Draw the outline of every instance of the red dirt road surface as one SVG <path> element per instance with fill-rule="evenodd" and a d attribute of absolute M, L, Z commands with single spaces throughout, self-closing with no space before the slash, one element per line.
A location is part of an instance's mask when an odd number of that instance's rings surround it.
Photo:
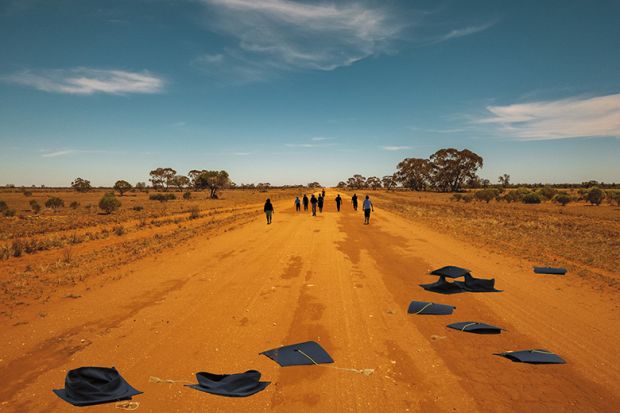
<path fill-rule="evenodd" d="M 52 393 L 53 388 L 62 388 L 67 370 L 83 366 L 115 366 L 131 385 L 145 393 L 134 398 L 142 412 L 544 412 L 619 412 L 620 388 L 618 297 L 616 290 L 588 288 L 570 277 L 536 275 L 532 271 L 533 262 L 481 250 L 377 207 L 368 226 L 362 225 L 362 212 L 353 212 L 347 202 L 339 214 L 330 200 L 320 216 L 294 212 L 291 201 L 278 201 L 273 225 L 266 225 L 263 216 L 207 239 L 199 237 L 116 269 L 118 280 L 96 287 L 73 290 L 80 298 L 35 303 L 21 310 L 20 321 L 0 320 L 0 412 L 24 412 L 77 411 Z M 257 368 L 271 384 L 266 390 L 248 398 L 224 398 L 182 386 L 195 381 L 194 372 L 234 373 Z M 475 276 L 494 279 L 503 293 L 440 295 L 422 290 L 418 284 L 435 280 L 426 273 L 445 264 L 470 268 Z M 333 365 L 282 367 L 258 353 L 279 346 L 310 340 L 318 341 L 336 361 Z M 567 365 L 530 365 L 511 362 L 492 353 L 543 347 L 565 358 Z M 457 306 L 452 316 L 408 316 L 406 309 L 411 300 L 432 301 Z M 448 323 L 474 320 L 505 327 L 501 335 L 473 335 L 445 328 Z M 91 412 L 116 411 L 113 403 L 85 408 Z M 150 377 L 179 382 L 155 383 Z"/>

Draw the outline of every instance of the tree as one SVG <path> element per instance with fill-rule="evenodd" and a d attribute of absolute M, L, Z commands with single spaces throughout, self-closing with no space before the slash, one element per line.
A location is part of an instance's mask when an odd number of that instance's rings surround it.
<path fill-rule="evenodd" d="M 596 187 L 591 187 L 593 188 L 589 189 L 586 195 L 586 200 L 592 204 L 593 205 L 600 205 L 603 200 L 605 196 L 605 193 L 600 188 Z"/>
<path fill-rule="evenodd" d="M 135 189 L 141 192 L 145 191 L 146 189 L 146 184 L 143 182 L 137 182 L 135 185 Z"/>
<path fill-rule="evenodd" d="M 101 199 L 99 203 L 99 208 L 108 214 L 109 214 L 117 210 L 121 206 L 121 202 L 115 197 L 113 193 L 109 193 L 104 195 Z"/>
<path fill-rule="evenodd" d="M 441 149 L 433 154 L 430 159 L 432 165 L 431 176 L 433 185 L 439 190 L 445 192 L 451 191 L 456 192 L 461 190 L 466 179 L 473 179 L 476 175 L 477 170 L 483 166 L 483 159 L 475 153 L 467 149 L 460 151 L 451 147 L 447 149 Z"/>
<path fill-rule="evenodd" d="M 396 178 L 396 174 L 392 174 L 394 175 L 389 175 L 383 176 L 382 181 L 383 187 L 387 190 L 389 191 L 396 186 L 397 183 Z"/>
<path fill-rule="evenodd" d="M 225 170 L 217 171 L 203 171 L 200 175 L 196 177 L 195 184 L 198 189 L 210 189 L 210 198 L 215 199 L 217 198 L 217 191 L 228 186 L 230 182 L 229 174 Z"/>
<path fill-rule="evenodd" d="M 408 189 L 418 191 L 424 190 L 428 185 L 430 177 L 431 167 L 429 160 L 417 158 L 406 158 L 397 165 L 397 172 L 395 173 L 396 181 L 402 184 L 402 186 Z"/>
<path fill-rule="evenodd" d="M 114 189 L 120 193 L 120 196 L 123 196 L 125 192 L 127 192 L 132 189 L 132 187 L 130 183 L 124 180 L 118 180 L 114 185 Z"/>
<path fill-rule="evenodd" d="M 308 183 L 307 186 L 308 188 L 313 189 L 321 188 L 322 187 L 320 183 L 318 182 L 310 182 L 312 183 Z"/>
<path fill-rule="evenodd" d="M 565 206 L 567 204 L 571 201 L 571 197 L 568 194 L 564 193 L 559 193 L 553 196 L 553 202 L 561 204 L 561 206 Z"/>
<path fill-rule="evenodd" d="M 64 201 L 61 199 L 57 197 L 50 197 L 45 203 L 45 207 L 51 209 L 55 211 L 59 208 L 64 206 Z"/>
<path fill-rule="evenodd" d="M 172 178 L 171 185 L 175 187 L 178 191 L 181 191 L 186 187 L 190 185 L 190 180 L 187 176 L 177 175 Z"/>
<path fill-rule="evenodd" d="M 150 177 L 151 176 L 150 180 L 154 189 L 167 191 L 169 186 L 171 185 L 173 179 L 176 175 L 176 170 L 169 168 L 158 168 L 149 172 Z"/>
<path fill-rule="evenodd" d="M 506 174 L 501 175 L 503 176 L 499 176 L 498 181 L 501 186 L 506 188 L 510 186 L 510 175 Z"/>
<path fill-rule="evenodd" d="M 72 182 L 71 183 L 71 187 L 78 192 L 87 192 L 91 190 L 92 188 L 89 180 L 81 179 L 83 178 L 78 177 Z"/>
<path fill-rule="evenodd" d="M 366 185 L 374 190 L 375 190 L 381 187 L 381 180 L 377 177 L 373 176 L 366 179 Z"/>
<path fill-rule="evenodd" d="M 336 187 L 341 189 L 346 188 L 347 184 L 343 181 L 340 181 L 337 185 Z"/>

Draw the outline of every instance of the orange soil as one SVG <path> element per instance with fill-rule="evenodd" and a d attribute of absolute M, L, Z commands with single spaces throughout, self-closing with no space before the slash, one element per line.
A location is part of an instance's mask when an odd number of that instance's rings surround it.
<path fill-rule="evenodd" d="M 564 277 L 533 275 L 532 262 L 480 249 L 377 207 L 370 226 L 362 226 L 362 215 L 346 205 L 341 213 L 336 213 L 330 192 L 326 210 L 317 218 L 293 211 L 290 201 L 277 202 L 273 225 L 266 226 L 263 217 L 206 239 L 202 236 L 113 270 L 114 280 L 97 285 L 74 285 L 69 291 L 80 298 L 70 299 L 60 296 L 14 309 L 13 319 L 0 318 L 0 378 L 0 410 L 10 412 L 74 411 L 73 407 L 58 399 L 50 389 L 62 387 L 66 370 L 86 365 L 115 366 L 131 384 L 145 393 L 133 399 L 141 403 L 138 411 L 158 412 L 333 411 L 388 412 L 413 411 L 535 411 L 558 412 L 615 411 L 620 404 L 618 304 L 617 289 L 585 288 L 570 273 Z M 257 395 L 240 399 L 217 397 L 175 384 L 149 383 L 149 376 L 192 382 L 196 371 L 231 373 L 256 368 L 273 384 Z M 429 269 L 450 264 L 470 268 L 477 277 L 495 277 L 502 293 L 443 296 L 424 291 L 417 284 L 430 281 Z M 371 376 L 324 366 L 281 367 L 258 353 L 264 349 L 314 339 L 324 346 L 341 369 L 375 369 Z M 559 353 L 568 365 L 540 366 L 513 363 L 492 353 L 540 347 Z M 411 316 L 405 310 L 412 299 L 448 303 L 458 307 L 452 316 Z M 468 334 L 446 329 L 448 323 L 471 320 L 488 322 L 508 329 L 498 337 Z M 110 411 L 111 405 L 92 406 L 89 411 Z"/>

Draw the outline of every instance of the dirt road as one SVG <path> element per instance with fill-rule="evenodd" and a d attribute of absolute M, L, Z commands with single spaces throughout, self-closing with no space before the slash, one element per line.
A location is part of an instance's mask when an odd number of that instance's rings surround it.
<path fill-rule="evenodd" d="M 2 321 L 0 343 L 0 412 L 40 412 L 76 410 L 56 397 L 50 389 L 62 387 L 66 370 L 86 365 L 115 366 L 132 385 L 145 393 L 134 398 L 143 412 L 304 412 L 401 412 L 478 411 L 613 412 L 620 405 L 618 296 L 612 291 L 591 289 L 571 277 L 542 276 L 531 273 L 533 263 L 509 256 L 485 252 L 425 228 L 422 223 L 409 221 L 378 208 L 369 226 L 362 225 L 362 212 L 353 212 L 347 203 L 340 213 L 335 212 L 334 193 L 328 193 L 327 209 L 317 217 L 295 212 L 290 203 L 277 202 L 273 225 L 266 225 L 263 217 L 209 239 L 198 238 L 160 254 L 128 264 L 118 272 L 118 280 L 99 286 L 91 285 L 73 293 L 80 298 L 58 299 L 24 308 L 19 323 Z M 214 396 L 182 386 L 193 381 L 195 371 L 230 373 L 259 369 L 272 384 L 260 394 L 240 399 Z M 464 266 L 480 277 L 495 277 L 502 293 L 443 296 L 424 291 L 417 284 L 431 281 L 428 270 L 445 265 Z M 319 341 L 336 360 L 332 366 L 281 367 L 258 353 L 274 347 L 309 340 Z M 569 364 L 549 366 L 517 364 L 493 355 L 499 351 L 542 348 L 559 353 Z M 458 307 L 452 316 L 410 316 L 405 310 L 412 299 L 449 303 Z M 467 334 L 445 328 L 448 323 L 473 320 L 502 326 L 508 331 L 494 336 Z M 182 382 L 171 384 L 149 382 L 150 376 Z M 88 411 L 112 411 L 115 405 L 99 405 Z M 349 369 L 374 369 L 369 376 Z"/>

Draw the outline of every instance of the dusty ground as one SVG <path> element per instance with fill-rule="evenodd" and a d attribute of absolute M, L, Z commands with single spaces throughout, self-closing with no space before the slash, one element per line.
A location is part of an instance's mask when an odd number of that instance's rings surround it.
<path fill-rule="evenodd" d="M 55 293 L 4 298 L 0 342 L 0 410 L 10 412 L 75 411 L 50 391 L 62 386 L 66 370 L 86 365 L 116 366 L 126 379 L 145 394 L 134 397 L 141 411 L 157 412 L 334 411 L 384 412 L 425 411 L 614 412 L 620 404 L 618 304 L 618 289 L 603 282 L 592 286 L 571 271 L 566 277 L 534 275 L 530 268 L 539 262 L 521 258 L 511 249 L 484 248 L 449 234 L 417 216 L 391 212 L 389 200 L 378 195 L 376 211 L 369 226 L 363 226 L 361 212 L 352 212 L 347 202 L 342 213 L 335 213 L 332 200 L 322 215 L 315 218 L 294 211 L 290 200 L 277 201 L 273 226 L 267 226 L 256 204 L 231 219 L 200 228 L 194 221 L 168 224 L 195 229 L 183 242 L 174 237 L 139 259 L 100 270 L 96 275 L 86 271 L 83 280 L 48 285 Z M 177 384 L 151 383 L 149 377 L 192 382 L 196 371 L 231 373 L 256 368 L 272 383 L 266 390 L 249 398 L 233 399 L 204 394 Z M 476 276 L 495 277 L 502 293 L 443 296 L 424 291 L 417 284 L 430 281 L 429 269 L 450 264 L 470 268 Z M 334 367 L 308 366 L 282 368 L 258 353 L 266 349 L 306 340 L 318 340 L 335 359 Z M 540 347 L 559 353 L 569 364 L 552 366 L 516 364 L 492 354 L 497 352 Z M 405 310 L 412 299 L 449 303 L 458 307 L 452 316 L 410 316 Z M 500 336 L 479 336 L 446 329 L 448 323 L 473 320 L 486 322 L 507 328 Z M 62 249 L 8 259 L 4 265 L 14 267 L 22 259 L 59 259 Z M 114 405 L 100 405 L 88 411 L 112 411 Z M 375 369 L 369 376 L 343 369 Z M 67 273 L 61 266 L 56 274 Z M 94 255 L 100 247 L 92 245 Z"/>

